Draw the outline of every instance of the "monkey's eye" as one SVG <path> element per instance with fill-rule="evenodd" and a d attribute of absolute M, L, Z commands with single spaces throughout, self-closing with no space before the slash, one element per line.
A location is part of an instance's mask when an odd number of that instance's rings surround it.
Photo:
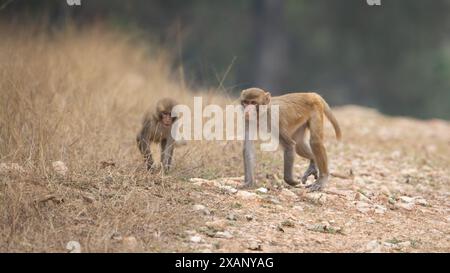
<path fill-rule="evenodd" d="M 256 105 L 258 103 L 255 101 L 251 101 L 250 104 L 252 105 Z"/>

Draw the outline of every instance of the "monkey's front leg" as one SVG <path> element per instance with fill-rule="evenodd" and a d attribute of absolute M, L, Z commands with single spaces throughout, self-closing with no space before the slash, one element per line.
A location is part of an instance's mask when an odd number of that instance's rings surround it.
<path fill-rule="evenodd" d="M 175 143 L 173 139 L 169 137 L 167 140 L 163 140 L 161 143 L 161 159 L 164 171 L 166 174 L 170 169 L 173 155 L 174 145 Z"/>
<path fill-rule="evenodd" d="M 153 158 L 151 152 L 147 152 L 144 156 L 147 168 L 148 171 L 152 171 L 153 169 L 153 162 L 154 164 Z"/>
<path fill-rule="evenodd" d="M 249 134 L 248 129 L 246 129 L 245 134 L 243 153 L 244 161 L 245 182 L 243 186 L 245 188 L 255 187 L 254 170 L 255 160 L 254 143 L 249 138 Z"/>
<path fill-rule="evenodd" d="M 286 183 L 292 186 L 295 186 L 300 183 L 294 179 L 293 176 L 293 170 L 294 158 L 295 154 L 293 145 L 289 145 L 284 148 L 284 179 Z"/>

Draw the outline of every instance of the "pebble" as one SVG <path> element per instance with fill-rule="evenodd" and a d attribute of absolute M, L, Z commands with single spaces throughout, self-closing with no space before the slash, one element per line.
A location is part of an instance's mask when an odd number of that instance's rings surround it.
<path fill-rule="evenodd" d="M 77 241 L 70 241 L 66 244 L 66 248 L 69 252 L 70 253 L 81 253 L 81 246 L 79 242 Z"/>
<path fill-rule="evenodd" d="M 263 187 L 259 188 L 256 190 L 256 191 L 260 193 L 266 194 L 268 191 L 268 189 Z"/>
<path fill-rule="evenodd" d="M 203 240 L 202 237 L 198 236 L 191 236 L 190 239 L 191 242 L 195 243 L 199 243 Z"/>
<path fill-rule="evenodd" d="M 415 203 L 397 203 L 396 202 L 395 207 L 398 208 L 404 209 L 409 211 L 413 210 L 415 205 L 413 204 Z"/>
<path fill-rule="evenodd" d="M 230 232 L 226 231 L 222 232 L 217 232 L 215 235 L 216 238 L 230 239 L 234 237 L 233 236 Z"/>
<path fill-rule="evenodd" d="M 255 200 L 257 197 L 258 196 L 254 193 L 246 191 L 238 191 L 236 195 L 238 197 L 245 200 Z"/>
<path fill-rule="evenodd" d="M 226 186 L 221 186 L 218 188 L 228 193 L 233 194 L 237 193 L 239 191 L 235 188 L 230 186 L 224 185 Z"/>
<path fill-rule="evenodd" d="M 218 231 L 223 231 L 225 228 L 227 224 L 228 223 L 224 220 L 217 220 L 213 221 L 207 222 L 204 224 L 208 227 Z"/>
<path fill-rule="evenodd" d="M 193 210 L 195 211 L 199 211 L 203 213 L 205 215 L 210 215 L 210 211 L 204 206 L 199 204 L 197 204 L 193 206 Z"/>
<path fill-rule="evenodd" d="M 372 209 L 370 204 L 369 204 L 365 202 L 360 201 L 356 201 L 355 203 L 356 207 L 357 210 L 362 213 L 366 213 L 368 212 Z"/>
<path fill-rule="evenodd" d="M 327 198 L 326 194 L 318 192 L 309 192 L 311 193 L 306 193 L 306 195 L 305 195 L 307 200 L 314 204 L 325 204 L 327 199 Z"/>
<path fill-rule="evenodd" d="M 262 251 L 262 247 L 261 242 L 257 241 L 250 241 L 247 248 L 250 250 L 258 251 Z"/>
<path fill-rule="evenodd" d="M 380 214 L 384 214 L 387 210 L 387 208 L 383 206 L 379 205 L 375 205 L 375 213 Z"/>
<path fill-rule="evenodd" d="M 137 239 L 133 236 L 126 236 L 128 237 L 124 237 L 122 241 L 123 247 L 128 251 L 136 251 L 138 246 L 138 243 Z"/>
<path fill-rule="evenodd" d="M 413 198 L 406 196 L 402 196 L 398 199 L 402 202 L 405 203 L 414 203 L 414 198 Z"/>
<path fill-rule="evenodd" d="M 295 193 L 288 189 L 282 189 L 282 192 L 281 190 L 280 195 L 289 199 L 295 199 L 299 197 L 295 194 Z"/>
<path fill-rule="evenodd" d="M 68 169 L 64 162 L 60 161 L 56 161 L 52 163 L 52 166 L 55 172 L 62 176 L 65 176 L 67 173 Z"/>
<path fill-rule="evenodd" d="M 382 251 L 382 245 L 376 240 L 374 240 L 367 243 L 366 248 L 367 251 L 371 253 L 381 253 Z"/>

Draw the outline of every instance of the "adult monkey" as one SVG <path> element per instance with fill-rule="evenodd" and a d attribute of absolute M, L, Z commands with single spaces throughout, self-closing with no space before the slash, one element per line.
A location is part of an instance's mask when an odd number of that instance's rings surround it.
<path fill-rule="evenodd" d="M 154 163 L 150 147 L 151 143 L 160 143 L 161 147 L 161 161 L 165 172 L 169 171 L 171 164 L 174 149 L 175 141 L 171 134 L 172 125 L 175 121 L 177 117 L 172 117 L 172 109 L 177 105 L 176 101 L 170 98 L 163 98 L 156 103 L 156 107 L 145 114 L 142 124 L 142 127 L 136 138 L 138 147 L 145 160 L 148 170 L 153 170 L 153 163 Z"/>
<path fill-rule="evenodd" d="M 315 93 L 292 93 L 276 97 L 271 97 L 270 93 L 258 88 L 252 88 L 241 91 L 240 101 L 244 109 L 246 122 L 244 148 L 243 151 L 244 159 L 245 181 L 244 187 L 254 187 L 254 155 L 253 144 L 249 139 L 248 112 L 256 110 L 257 117 L 259 113 L 259 105 L 268 105 L 269 109 L 267 113 L 270 115 L 270 105 L 279 105 L 279 139 L 284 151 L 284 179 L 287 184 L 294 186 L 299 183 L 293 177 L 293 165 L 295 152 L 300 156 L 310 160 L 310 165 L 300 180 L 305 183 L 310 175 L 314 175 L 316 182 L 306 187 L 313 191 L 317 191 L 322 189 L 327 182 L 329 174 L 326 150 L 324 145 L 323 122 L 324 114 L 332 124 L 336 134 L 337 140 L 341 139 L 341 131 L 339 125 L 330 108 L 323 98 L 319 95 Z M 309 144 L 305 142 L 305 133 L 308 128 L 310 132 L 310 139 Z"/>

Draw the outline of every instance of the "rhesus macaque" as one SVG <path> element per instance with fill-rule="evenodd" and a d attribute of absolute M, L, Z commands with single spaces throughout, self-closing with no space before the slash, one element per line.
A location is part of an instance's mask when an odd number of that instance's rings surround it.
<path fill-rule="evenodd" d="M 143 120 L 142 127 L 136 138 L 138 147 L 145 160 L 148 170 L 153 170 L 153 159 L 150 148 L 151 143 L 160 143 L 161 147 L 161 162 L 163 166 L 164 172 L 168 172 L 170 168 L 174 149 L 175 142 L 171 134 L 172 125 L 175 121 L 177 117 L 172 117 L 171 113 L 174 106 L 176 106 L 177 102 L 169 98 L 165 98 L 158 101 L 154 109 L 146 113 Z"/>
<path fill-rule="evenodd" d="M 339 125 L 330 108 L 323 98 L 319 95 L 315 93 L 292 93 L 276 97 L 271 97 L 270 93 L 258 88 L 252 88 L 241 91 L 240 101 L 244 109 L 246 120 L 246 125 L 248 125 L 248 111 L 256 110 L 257 117 L 259 113 L 259 105 L 279 105 L 279 139 L 284 151 L 284 179 L 287 184 L 294 186 L 300 183 L 293 178 L 293 165 L 295 152 L 300 156 L 305 158 L 310 161 L 309 167 L 301 178 L 302 183 L 305 184 L 309 176 L 313 175 L 316 180 L 316 182 L 306 187 L 311 191 L 317 191 L 322 189 L 327 182 L 329 174 L 328 167 L 327 156 L 324 144 L 323 121 L 325 115 L 332 124 L 336 134 L 337 139 L 341 139 L 341 131 Z M 245 182 L 244 187 L 250 187 L 254 186 L 254 164 L 255 158 L 252 141 L 249 140 L 248 126 L 246 126 L 243 154 L 244 158 Z M 305 142 L 305 134 L 308 129 L 310 132 L 310 137 L 309 144 Z M 270 107 L 267 113 L 270 115 Z"/>

